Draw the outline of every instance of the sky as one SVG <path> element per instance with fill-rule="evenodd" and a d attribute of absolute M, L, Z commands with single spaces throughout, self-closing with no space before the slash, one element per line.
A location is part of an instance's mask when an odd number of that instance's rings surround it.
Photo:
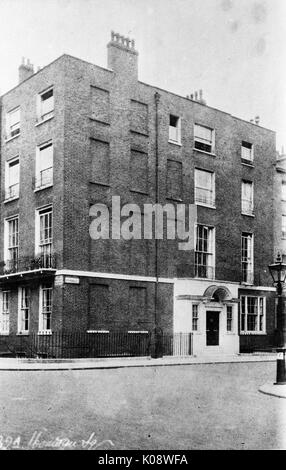
<path fill-rule="evenodd" d="M 28 58 L 37 67 L 46 65 L 64 53 L 70 54 L 106 68 L 107 53 L 106 46 L 110 38 L 111 29 L 134 40 L 139 54 L 139 80 L 184 96 L 202 88 L 208 105 L 223 110 L 248 121 L 259 114 L 260 124 L 277 132 L 277 150 L 286 149 L 286 0 L 0 0 L 0 95 L 17 85 L 18 67 L 23 57 Z"/>

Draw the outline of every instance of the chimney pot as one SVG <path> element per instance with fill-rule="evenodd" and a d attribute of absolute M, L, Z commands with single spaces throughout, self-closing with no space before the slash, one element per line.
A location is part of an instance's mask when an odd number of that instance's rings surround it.
<path fill-rule="evenodd" d="M 32 76 L 34 73 L 34 68 L 33 64 L 31 64 L 29 59 L 28 58 L 26 64 L 24 56 L 22 59 L 22 63 L 20 65 L 18 69 L 19 77 L 19 83 L 20 83 Z"/>
<path fill-rule="evenodd" d="M 255 118 L 255 124 L 258 125 L 259 125 L 260 119 L 259 115 L 258 117 L 257 115 Z"/>

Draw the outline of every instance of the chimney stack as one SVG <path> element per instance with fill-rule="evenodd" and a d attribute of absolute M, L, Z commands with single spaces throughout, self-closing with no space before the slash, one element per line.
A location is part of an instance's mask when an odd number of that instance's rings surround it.
<path fill-rule="evenodd" d="M 26 61 L 24 57 L 22 57 L 22 62 L 18 69 L 19 73 L 19 83 L 20 83 L 32 76 L 34 73 L 34 68 L 33 64 L 31 64 L 29 59 Z"/>
<path fill-rule="evenodd" d="M 135 49 L 135 42 L 133 38 L 132 41 L 129 37 L 125 37 L 111 30 L 111 39 L 107 46 L 108 50 L 108 68 L 119 74 L 125 75 L 126 78 L 138 80 L 138 53 Z"/>

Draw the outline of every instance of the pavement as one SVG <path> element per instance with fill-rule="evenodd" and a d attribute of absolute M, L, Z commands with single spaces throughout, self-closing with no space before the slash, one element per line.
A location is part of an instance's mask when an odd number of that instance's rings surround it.
<path fill-rule="evenodd" d="M 267 362 L 276 360 L 277 353 L 257 354 L 251 354 L 226 355 L 216 356 L 166 356 L 162 358 L 155 359 L 150 357 L 120 357 L 73 359 L 38 359 L 16 358 L 0 358 L 0 370 L 36 371 L 43 370 L 75 370 L 98 369 L 110 369 L 130 367 L 172 366 L 179 365 L 211 364 L 215 363 L 219 364 L 228 363 Z"/>
<path fill-rule="evenodd" d="M 252 354 L 225 355 L 215 356 L 202 356 L 198 357 L 194 356 L 166 356 L 162 358 L 155 359 L 150 357 L 127 357 L 101 358 L 67 359 L 38 359 L 16 358 L 0 358 L 0 371 L 30 371 L 81 370 L 104 369 L 114 369 L 132 367 L 176 366 L 181 365 L 212 364 L 239 363 L 267 362 L 276 361 L 277 353 L 266 353 L 262 354 L 256 353 Z M 265 394 L 282 398 L 286 398 L 286 385 L 276 385 L 273 383 L 265 383 L 259 389 L 260 392 Z"/>

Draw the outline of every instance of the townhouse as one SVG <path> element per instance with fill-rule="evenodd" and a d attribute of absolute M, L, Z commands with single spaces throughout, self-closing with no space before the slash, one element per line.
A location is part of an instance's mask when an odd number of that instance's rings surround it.
<path fill-rule="evenodd" d="M 112 32 L 108 47 L 108 66 L 104 68 L 65 54 L 36 73 L 29 62 L 24 61 L 19 68 L 19 84 L 1 97 L 1 212 L 0 335 L 29 335 L 32 331 L 45 336 L 57 331 L 109 332 L 114 330 L 149 331 L 158 326 L 165 332 L 193 333 L 193 354 L 236 353 L 254 348 L 265 348 L 272 344 L 275 327 L 274 293 L 267 267 L 273 260 L 274 235 L 273 214 L 273 165 L 275 161 L 275 133 L 254 122 L 248 122 L 206 105 L 201 92 L 184 97 L 138 81 L 138 54 L 133 41 Z M 167 240 L 165 219 L 163 239 L 91 238 L 90 225 L 95 216 L 91 208 L 100 203 L 111 210 L 114 197 L 120 197 L 121 206 L 131 203 L 143 210 L 144 204 L 169 204 L 176 208 L 183 204 L 197 208 L 188 222 L 195 234 L 191 250 L 180 250 L 177 237 Z"/>

